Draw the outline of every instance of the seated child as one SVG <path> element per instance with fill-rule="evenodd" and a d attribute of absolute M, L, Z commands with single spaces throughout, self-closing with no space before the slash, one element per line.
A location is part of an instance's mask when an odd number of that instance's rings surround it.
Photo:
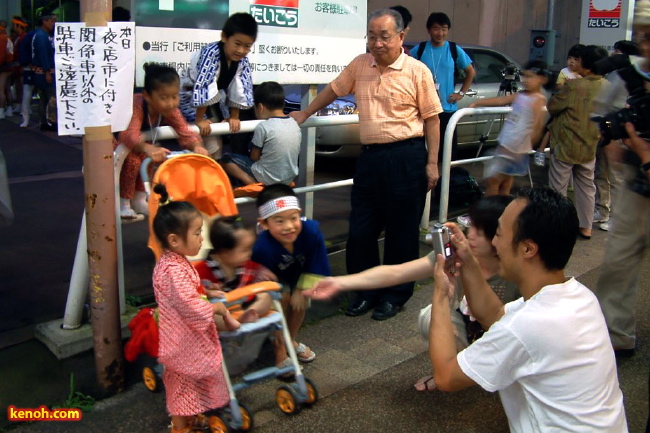
<path fill-rule="evenodd" d="M 181 110 L 188 121 L 195 122 L 204 138 L 205 146 L 213 158 L 218 159 L 222 153 L 220 136 L 210 135 L 212 122 L 228 121 L 231 132 L 235 133 L 240 130 L 240 111 L 253 107 L 253 90 L 252 71 L 248 55 L 257 37 L 258 25 L 254 18 L 249 13 L 235 13 L 228 18 L 223 26 L 220 41 L 205 45 L 191 57 L 190 66 L 182 77 Z"/>
<path fill-rule="evenodd" d="M 308 301 L 297 288 L 298 282 L 302 274 L 307 273 L 329 276 L 331 272 L 324 241 L 317 222 L 312 220 L 301 221 L 299 201 L 291 187 L 283 184 L 273 184 L 265 187 L 258 196 L 256 203 L 260 217 L 258 221 L 264 230 L 259 236 L 253 248 L 252 260 L 265 266 L 276 275 L 283 286 L 283 295 L 282 304 L 288 328 L 300 362 L 311 362 L 316 356 L 312 350 L 302 343 L 297 343 L 297 334 L 305 316 Z M 281 368 L 291 364 L 285 349 L 284 341 L 280 333 L 276 340 L 276 365 Z"/>
<path fill-rule="evenodd" d="M 221 297 L 227 292 L 260 281 L 276 280 L 275 276 L 266 268 L 250 260 L 255 237 L 252 231 L 244 226 L 239 215 L 229 217 L 217 217 L 212 223 L 210 230 L 210 241 L 213 247 L 209 254 L 208 259 L 195 265 L 204 286 L 203 292 L 210 298 Z M 239 319 L 240 323 L 254 322 L 269 311 L 272 302 L 271 295 L 267 293 L 261 293 L 248 300 L 243 304 L 244 312 Z"/>
<path fill-rule="evenodd" d="M 298 163 L 302 135 L 301 130 L 296 121 L 291 117 L 284 114 L 285 95 L 282 86 L 276 82 L 264 82 L 254 90 L 255 112 L 258 119 L 267 119 L 255 128 L 250 156 L 235 154 L 224 154 L 219 162 L 231 179 L 233 186 L 238 186 L 256 183 L 262 183 L 268 185 L 276 183 L 290 184 L 298 174 Z"/>
<path fill-rule="evenodd" d="M 128 147 L 131 151 L 125 159 L 120 174 L 120 209 L 121 217 L 127 219 L 137 218 L 138 214 L 148 214 L 143 181 L 140 177 L 140 170 L 141 162 L 147 157 L 158 163 L 165 161 L 167 155 L 171 151 L 156 144 L 157 127 L 165 124 L 171 126 L 178 135 L 178 140 L 180 145 L 199 154 L 207 155 L 207 151 L 202 145 L 200 137 L 189 128 L 178 107 L 179 89 L 180 82 L 177 72 L 172 68 L 152 63 L 144 64 L 145 74 L 144 91 L 140 94 L 134 94 L 133 101 L 133 113 L 128 128 L 119 134 L 118 140 L 113 142 L 116 148 L 119 142 Z M 152 142 L 146 142 L 143 132 L 153 130 Z"/>
<path fill-rule="evenodd" d="M 164 185 L 159 184 L 154 187 L 154 192 L 160 195 L 160 206 L 153 221 L 153 230 L 164 251 L 154 269 L 153 276 L 154 293 L 159 310 L 158 320 L 159 332 L 158 360 L 164 367 L 163 380 L 165 384 L 167 409 L 172 421 L 171 433 L 183 433 L 190 432 L 197 416 L 204 412 L 225 406 L 229 401 L 228 387 L 222 368 L 223 359 L 218 332 L 214 319 L 215 315 L 221 316 L 228 330 L 235 330 L 241 325 L 231 317 L 224 304 L 220 303 L 211 304 L 202 298 L 198 291 L 200 280 L 197 272 L 186 257 L 198 254 L 203 240 L 201 233 L 203 219 L 197 209 L 189 202 L 171 200 Z"/>

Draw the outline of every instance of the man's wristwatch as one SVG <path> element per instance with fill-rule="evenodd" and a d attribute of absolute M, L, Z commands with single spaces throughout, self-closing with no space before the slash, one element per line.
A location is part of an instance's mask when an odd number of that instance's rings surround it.
<path fill-rule="evenodd" d="M 466 96 L 465 95 L 465 91 L 464 93 L 461 89 L 459 92 L 456 92 L 462 97 Z"/>

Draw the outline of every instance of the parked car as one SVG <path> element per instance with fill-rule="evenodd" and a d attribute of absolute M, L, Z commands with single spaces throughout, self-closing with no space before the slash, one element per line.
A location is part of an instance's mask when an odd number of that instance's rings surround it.
<path fill-rule="evenodd" d="M 477 99 L 496 97 L 504 78 L 503 72 L 510 63 L 520 69 L 520 65 L 513 59 L 507 55 L 492 48 L 468 45 L 462 47 L 472 59 L 476 74 L 472 85 L 464 97 L 458 104 L 459 108 L 464 108 Z M 316 128 L 316 155 L 324 157 L 356 157 L 360 152 L 359 125 L 344 125 L 342 126 L 322 127 Z M 457 129 L 459 148 L 478 147 L 479 139 L 484 132 L 486 124 L 491 116 L 464 116 L 458 124 Z M 315 115 L 331 115 L 352 114 L 357 112 L 354 95 L 349 95 L 338 99 L 331 105 L 320 111 Z M 286 112 L 300 110 L 300 85 L 286 85 L 285 89 L 286 97 Z M 493 116 L 494 120 L 489 137 L 488 144 L 495 144 L 497 135 L 501 125 L 502 116 Z M 455 89 L 459 90 L 462 83 L 457 81 Z M 325 85 L 319 85 L 319 92 Z"/>

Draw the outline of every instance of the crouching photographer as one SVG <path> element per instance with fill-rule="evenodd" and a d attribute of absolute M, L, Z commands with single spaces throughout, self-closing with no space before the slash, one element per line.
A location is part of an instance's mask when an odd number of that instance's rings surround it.
<path fill-rule="evenodd" d="M 597 109 L 603 116 L 599 123 L 603 134 L 602 144 L 606 144 L 619 138 L 623 140 L 621 170 L 626 183 L 617 193 L 616 202 L 613 208 L 613 223 L 610 228 L 605 255 L 595 292 L 598 297 L 606 320 L 611 341 L 617 356 L 631 356 L 634 352 L 636 343 L 634 309 L 636 303 L 640 266 L 647 246 L 650 231 L 650 134 L 650 43 L 647 39 L 650 35 L 650 0 L 636 1 L 634 21 L 635 34 L 640 42 L 643 57 L 631 59 L 631 65 L 609 75 L 610 85 L 599 97 L 599 101 L 608 101 Z M 618 144 L 608 144 L 606 150 L 616 149 Z"/>

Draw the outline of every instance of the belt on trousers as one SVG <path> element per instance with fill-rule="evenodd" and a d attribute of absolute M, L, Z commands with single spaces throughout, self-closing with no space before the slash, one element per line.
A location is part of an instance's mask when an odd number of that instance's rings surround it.
<path fill-rule="evenodd" d="M 375 151 L 393 148 L 403 146 L 424 144 L 424 137 L 414 137 L 394 142 L 390 143 L 381 143 L 366 145 L 361 145 L 362 151 Z"/>

